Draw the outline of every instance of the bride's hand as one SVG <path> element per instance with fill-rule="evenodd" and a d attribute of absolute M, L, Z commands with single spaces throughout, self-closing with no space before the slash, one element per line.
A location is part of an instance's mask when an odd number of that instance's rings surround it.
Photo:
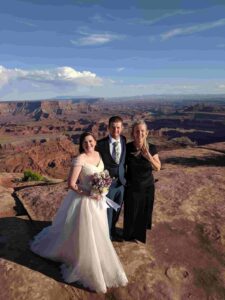
<path fill-rule="evenodd" d="M 102 196 L 98 194 L 91 194 L 90 197 L 95 200 L 97 201 L 101 200 Z"/>
<path fill-rule="evenodd" d="M 81 188 L 78 184 L 75 184 L 73 188 L 74 191 L 83 196 L 89 196 L 88 192 L 87 192 L 82 189 Z"/>

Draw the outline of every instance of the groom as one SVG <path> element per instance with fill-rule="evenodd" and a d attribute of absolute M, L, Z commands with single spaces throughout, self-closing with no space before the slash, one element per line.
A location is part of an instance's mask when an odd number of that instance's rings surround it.
<path fill-rule="evenodd" d="M 109 230 L 111 239 L 115 239 L 119 237 L 116 234 L 116 230 L 115 226 L 118 220 L 121 208 L 123 202 L 124 188 L 126 181 L 124 176 L 125 170 L 126 141 L 125 137 L 121 135 L 123 127 L 123 121 L 121 117 L 117 116 L 114 116 L 109 119 L 108 125 L 108 129 L 109 135 L 106 137 L 98 141 L 97 145 L 97 149 L 100 153 L 105 167 L 108 171 L 113 181 L 110 187 L 107 197 L 115 202 L 120 205 L 120 209 L 116 211 L 111 207 L 107 209 Z"/>

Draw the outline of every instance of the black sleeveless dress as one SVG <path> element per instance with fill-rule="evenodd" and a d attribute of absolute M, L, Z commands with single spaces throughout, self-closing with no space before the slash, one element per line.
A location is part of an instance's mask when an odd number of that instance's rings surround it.
<path fill-rule="evenodd" d="M 152 172 L 153 169 L 150 162 L 140 154 L 137 156 L 133 155 L 137 151 L 135 147 L 133 142 L 129 142 L 126 147 L 126 162 L 127 170 L 126 174 L 127 184 L 125 191 L 124 208 L 124 236 L 125 240 L 129 240 L 136 239 L 144 243 L 146 242 L 146 232 L 147 228 L 151 229 L 152 221 L 152 215 L 154 200 L 154 191 L 155 193 L 154 178 Z M 153 157 L 157 152 L 156 147 L 149 143 L 149 151 Z"/>

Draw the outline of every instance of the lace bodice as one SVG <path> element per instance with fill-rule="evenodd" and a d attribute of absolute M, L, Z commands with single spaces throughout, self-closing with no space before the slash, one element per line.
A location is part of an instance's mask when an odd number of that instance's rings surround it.
<path fill-rule="evenodd" d="M 98 173 L 103 171 L 104 169 L 104 165 L 102 160 L 101 158 L 99 162 L 96 166 L 92 164 L 84 162 L 85 163 L 81 163 L 78 161 L 80 160 L 75 158 L 72 163 L 73 166 L 82 166 L 81 173 L 80 171 L 79 178 L 79 184 L 84 190 L 89 191 L 91 190 L 91 178 L 94 173 Z"/>

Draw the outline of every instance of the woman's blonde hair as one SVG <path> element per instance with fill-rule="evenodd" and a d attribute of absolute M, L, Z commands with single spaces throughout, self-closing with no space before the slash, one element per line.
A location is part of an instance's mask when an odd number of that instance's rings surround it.
<path fill-rule="evenodd" d="M 148 128 L 146 122 L 144 120 L 140 119 L 141 120 L 137 120 L 133 123 L 131 132 L 132 138 L 134 133 L 135 127 L 136 127 L 140 125 L 144 125 L 146 129 L 147 134 L 148 136 Z M 144 138 L 144 142 L 143 144 L 146 148 L 147 149 L 149 150 L 149 146 L 147 140 L 147 135 L 145 139 Z M 140 154 L 141 150 L 139 150 L 134 154 L 136 155 Z"/>

